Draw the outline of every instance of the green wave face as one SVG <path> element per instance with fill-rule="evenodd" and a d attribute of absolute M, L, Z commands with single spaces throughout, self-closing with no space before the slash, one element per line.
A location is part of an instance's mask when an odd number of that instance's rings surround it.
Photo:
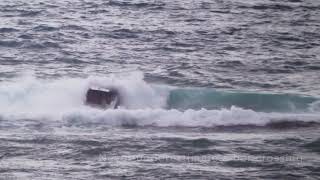
<path fill-rule="evenodd" d="M 169 109 L 199 109 L 203 108 L 208 109 L 213 109 L 230 108 L 231 106 L 235 106 L 247 109 L 251 109 L 255 111 L 268 112 L 306 112 L 312 103 L 319 100 L 318 98 L 307 96 L 302 96 L 290 94 L 268 94 L 248 92 L 238 92 L 218 91 L 210 89 L 175 89 L 170 92 L 169 97 L 167 103 Z"/>

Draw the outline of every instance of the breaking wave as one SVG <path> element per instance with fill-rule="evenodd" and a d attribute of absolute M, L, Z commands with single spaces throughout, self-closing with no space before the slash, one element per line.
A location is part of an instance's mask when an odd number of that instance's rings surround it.
<path fill-rule="evenodd" d="M 292 95 L 290 94 L 262 94 L 250 92 L 243 92 L 221 91 L 209 89 L 193 88 L 178 88 L 165 85 L 155 85 L 149 84 L 143 80 L 143 74 L 138 72 L 128 74 L 113 74 L 107 77 L 71 78 L 63 78 L 56 80 L 50 80 L 40 79 L 30 76 L 0 83 L 0 115 L 1 119 L 31 119 L 61 121 L 69 123 L 89 123 L 104 124 L 113 126 L 124 125 L 147 126 L 162 126 L 205 127 L 247 125 L 264 126 L 276 122 L 311 122 L 320 123 L 319 102 L 316 97 Z M 123 97 L 123 105 L 118 109 L 101 110 L 85 106 L 84 101 L 86 90 L 92 86 L 101 86 L 107 88 L 116 88 Z"/>

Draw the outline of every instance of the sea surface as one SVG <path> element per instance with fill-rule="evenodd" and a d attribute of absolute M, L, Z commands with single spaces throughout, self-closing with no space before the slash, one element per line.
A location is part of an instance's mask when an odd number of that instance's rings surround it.
<path fill-rule="evenodd" d="M 320 178 L 320 1 L 314 0 L 108 0 L 0 0 L 0 180 L 58 180 L 65 179 L 84 180 L 115 179 L 299 179 L 315 180 Z M 93 86 L 118 89 L 124 103 L 117 109 L 100 110 L 84 105 L 86 90 Z"/>

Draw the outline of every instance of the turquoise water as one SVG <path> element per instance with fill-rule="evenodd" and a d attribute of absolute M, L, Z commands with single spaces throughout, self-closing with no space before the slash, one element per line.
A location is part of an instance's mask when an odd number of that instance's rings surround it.
<path fill-rule="evenodd" d="M 247 109 L 251 109 L 256 111 L 269 112 L 308 112 L 312 108 L 312 104 L 319 100 L 315 97 L 298 95 L 290 94 L 273 94 L 263 93 L 247 92 L 227 91 L 207 89 L 198 89 L 187 88 L 185 89 L 178 89 L 171 91 L 168 101 L 168 108 L 185 109 L 199 109 L 204 108 L 209 109 L 213 109 L 230 108 L 231 106 L 235 106 Z"/>

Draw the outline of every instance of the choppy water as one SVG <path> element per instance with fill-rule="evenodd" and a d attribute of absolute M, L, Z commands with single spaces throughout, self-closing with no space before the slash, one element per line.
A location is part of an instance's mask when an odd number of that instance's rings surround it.
<path fill-rule="evenodd" d="M 36 0 L 26 1 L 10 1 L 0 0 L 0 179 L 195 179 L 319 179 L 320 81 L 320 2 L 309 0 L 264 1 L 234 0 L 169 1 L 165 0 L 143 1 L 102 1 L 58 0 L 57 2 Z M 94 85 L 117 88 L 123 96 L 124 104 L 120 109 L 103 111 L 84 106 L 83 102 L 86 89 Z"/>

